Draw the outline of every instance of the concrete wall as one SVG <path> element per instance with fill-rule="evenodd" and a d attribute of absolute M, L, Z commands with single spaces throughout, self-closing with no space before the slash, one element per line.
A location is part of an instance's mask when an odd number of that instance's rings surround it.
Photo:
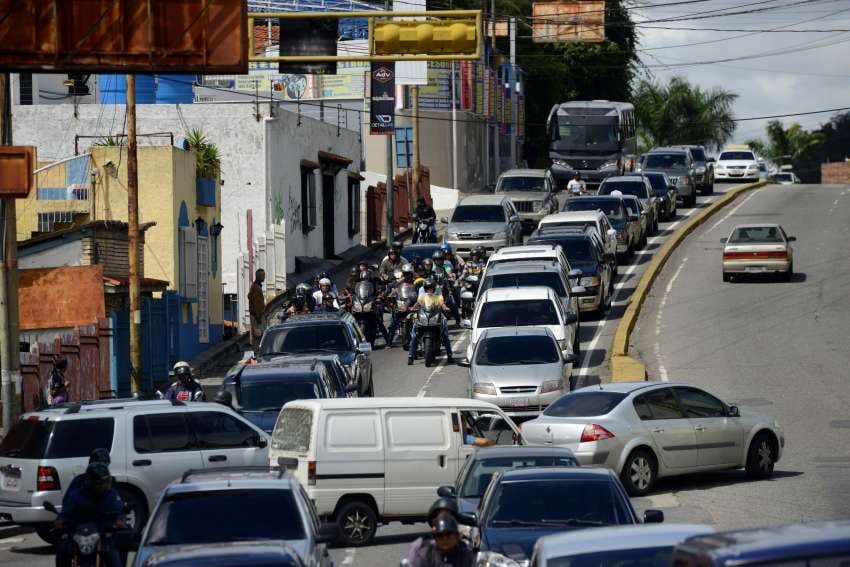
<path fill-rule="evenodd" d="M 31 254 L 23 255 L 18 255 L 18 268 L 25 269 L 51 267 L 61 267 L 78 266 L 82 265 L 83 247 L 83 239 L 75 239 L 60 245 L 47 248 Z"/>
<path fill-rule="evenodd" d="M 821 184 L 850 184 L 850 161 L 843 162 L 825 163 L 821 164 Z"/>

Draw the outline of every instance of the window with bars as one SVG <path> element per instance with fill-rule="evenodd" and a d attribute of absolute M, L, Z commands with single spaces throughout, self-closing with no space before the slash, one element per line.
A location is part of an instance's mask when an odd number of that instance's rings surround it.
<path fill-rule="evenodd" d="M 357 179 L 350 177 L 348 179 L 348 231 L 350 237 L 360 232 L 361 214 L 361 206 L 360 183 Z"/>
<path fill-rule="evenodd" d="M 50 211 L 37 214 L 37 231 L 43 233 L 53 231 L 56 223 L 70 223 L 74 221 L 74 216 L 81 213 L 77 211 Z"/>
<path fill-rule="evenodd" d="M 316 185 L 314 169 L 309 167 L 301 166 L 301 184 L 302 230 L 305 235 L 317 227 L 316 198 Z"/>

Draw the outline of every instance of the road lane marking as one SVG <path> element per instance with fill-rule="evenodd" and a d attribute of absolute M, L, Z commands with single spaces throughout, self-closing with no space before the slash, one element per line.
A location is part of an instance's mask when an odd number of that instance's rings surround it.
<path fill-rule="evenodd" d="M 356 555 L 356 548 L 347 548 L 346 553 L 341 565 L 345 566 L 349 566 L 354 564 L 354 560 Z"/>
<path fill-rule="evenodd" d="M 757 193 L 754 192 L 749 195 L 724 216 L 710 227 L 705 233 L 711 232 L 720 225 L 724 223 L 728 218 L 734 214 L 750 199 Z"/>
<path fill-rule="evenodd" d="M 665 292 L 659 305 L 656 321 L 656 330 L 655 328 L 656 340 L 654 346 L 654 353 L 658 362 L 658 368 L 660 377 L 663 382 L 668 382 L 669 380 L 666 368 L 664 367 L 661 352 L 659 337 L 661 332 L 663 312 L 674 284 L 683 269 L 688 259 L 686 256 L 680 264 L 665 288 Z"/>
<path fill-rule="evenodd" d="M 435 375 L 442 373 L 442 372 L 446 366 L 443 364 L 439 364 L 430 374 L 418 392 L 417 397 L 425 397 L 430 387 L 431 382 Z M 461 343 L 466 339 L 467 331 L 463 330 L 457 340 L 452 345 L 453 357 L 458 351 L 458 349 Z"/>

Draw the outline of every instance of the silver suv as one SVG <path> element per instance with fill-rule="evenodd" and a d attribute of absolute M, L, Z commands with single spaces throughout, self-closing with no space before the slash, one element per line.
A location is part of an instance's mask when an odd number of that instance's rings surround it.
<path fill-rule="evenodd" d="M 441 219 L 443 223 L 448 223 L 444 240 L 451 245 L 456 254 L 467 257 L 473 249 L 482 245 L 489 254 L 503 247 L 522 244 L 522 228 L 521 219 L 510 198 L 500 193 L 500 195 L 476 195 L 465 198 L 456 207 L 450 221 L 446 218 Z"/>
<path fill-rule="evenodd" d="M 55 516 L 43 508 L 47 500 L 60 508 L 64 492 L 73 478 L 85 471 L 91 452 L 98 447 L 110 450 L 110 469 L 122 497 L 129 508 L 127 522 L 139 534 L 154 504 L 165 486 L 191 468 L 268 465 L 268 436 L 257 427 L 221 404 L 193 402 L 188 404 L 166 401 L 106 400 L 72 404 L 25 414 L 10 430 L 0 445 L 0 518 L 21 525 L 32 525 L 40 537 L 49 543 L 55 543 L 55 533 L 49 530 Z"/>
<path fill-rule="evenodd" d="M 502 173 L 498 178 L 495 190 L 495 195 L 504 195 L 510 198 L 519 215 L 522 222 L 523 232 L 527 234 L 535 230 L 543 217 L 558 211 L 558 202 L 555 196 L 556 186 L 549 170 L 539 169 L 512 169 Z"/>
<path fill-rule="evenodd" d="M 689 150 L 694 162 L 694 181 L 699 192 L 704 195 L 709 195 L 713 193 L 714 177 L 714 159 L 707 156 L 704 147 L 699 145 L 685 145 L 680 147 Z"/>
<path fill-rule="evenodd" d="M 310 499 L 297 479 L 285 469 L 250 467 L 188 471 L 166 487 L 146 528 L 134 562 L 135 566 L 158 564 L 161 560 L 201 549 L 213 553 L 220 559 L 226 558 L 231 565 L 247 564 L 252 551 L 244 549 L 235 554 L 235 548 L 248 542 L 257 550 L 274 545 L 293 549 L 307 567 L 324 567 L 333 565 L 326 546 L 338 536 L 337 524 L 320 523 Z"/>
<path fill-rule="evenodd" d="M 654 171 L 666 173 L 678 192 L 678 196 L 683 199 L 685 206 L 692 207 L 696 204 L 697 190 L 697 169 L 692 155 L 689 149 L 681 147 L 659 147 L 651 150 L 644 161 L 642 167 L 641 172 L 650 172 Z"/>

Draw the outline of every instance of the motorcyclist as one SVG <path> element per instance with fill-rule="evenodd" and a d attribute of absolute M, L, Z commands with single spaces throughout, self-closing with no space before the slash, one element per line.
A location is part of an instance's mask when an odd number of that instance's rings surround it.
<path fill-rule="evenodd" d="M 408 263 L 406 259 L 400 255 L 399 250 L 393 247 L 382 261 L 378 270 L 380 278 L 385 282 L 389 281 L 394 271 L 398 270 L 404 265 Z"/>
<path fill-rule="evenodd" d="M 448 314 L 449 310 L 442 296 L 436 293 L 436 283 L 434 279 L 427 279 L 423 286 L 424 293 L 418 297 L 414 309 L 430 308 L 436 306 Z M 451 344 L 448 333 L 448 328 L 446 320 L 444 318 L 441 333 L 441 341 L 446 351 L 448 364 L 454 362 Z M 418 346 L 417 326 L 415 324 L 412 329 L 408 360 L 408 365 L 412 365 L 416 357 Z"/>
<path fill-rule="evenodd" d="M 472 567 L 475 562 L 475 554 L 460 538 L 458 522 L 451 514 L 442 514 L 435 519 L 432 526 L 432 539 L 423 542 L 422 546 L 418 549 L 410 563 L 412 567 Z"/>
<path fill-rule="evenodd" d="M 365 262 L 360 262 L 357 268 L 366 268 L 359 272 L 358 280 L 361 282 L 365 281 L 371 283 L 374 289 L 376 324 L 379 331 L 384 339 L 386 345 L 390 345 L 390 337 L 386 326 L 383 321 L 384 307 L 384 296 L 381 283 L 374 275 Z"/>
<path fill-rule="evenodd" d="M 456 498 L 440 498 L 431 505 L 428 513 L 427 522 L 432 528 L 438 518 L 445 516 L 449 516 L 460 522 L 458 505 Z M 433 535 L 430 534 L 425 536 L 418 538 L 412 543 L 408 551 L 407 558 L 409 562 L 413 562 L 416 556 L 424 545 L 428 545 L 430 541 L 433 542 Z"/>
<path fill-rule="evenodd" d="M 71 535 L 77 526 L 88 523 L 95 523 L 101 531 L 124 527 L 124 504 L 117 490 L 113 485 L 112 479 L 108 466 L 101 462 L 95 462 L 88 465 L 82 483 L 81 489 L 67 495 L 63 502 L 62 510 L 54 523 L 54 529 Z M 119 567 L 121 563 L 120 554 L 110 538 L 102 537 L 100 541 L 102 564 L 111 567 Z M 72 538 L 63 538 L 57 546 L 56 561 L 57 567 L 69 567 L 72 563 L 74 544 Z"/>
<path fill-rule="evenodd" d="M 184 402 L 189 401 L 206 401 L 205 393 L 202 386 L 193 377 L 190 365 L 184 361 L 179 361 L 174 366 L 173 371 L 178 380 L 172 383 L 163 396 L 167 400 Z"/>
<path fill-rule="evenodd" d="M 455 297 L 455 292 L 453 288 L 453 282 L 455 278 L 452 265 L 446 262 L 443 250 L 437 250 L 432 254 L 433 270 L 434 275 L 437 279 L 439 284 L 442 288 L 447 304 L 458 325 L 460 325 L 460 312 L 458 308 L 458 298 Z"/>
<path fill-rule="evenodd" d="M 308 295 L 303 287 L 299 285 L 295 290 L 294 297 L 290 302 L 287 308 L 287 315 L 292 316 L 296 315 L 307 314 L 311 312 L 311 301 L 312 297 Z"/>
<path fill-rule="evenodd" d="M 63 509 L 68 498 L 76 498 L 75 493 L 78 491 L 83 489 L 85 474 L 81 474 L 74 477 L 69 484 L 63 497 Z M 88 464 L 96 463 L 103 463 L 108 467 L 111 463 L 111 459 L 109 451 L 104 448 L 96 448 L 91 452 L 89 459 Z"/>
<path fill-rule="evenodd" d="M 436 227 L 436 214 L 434 210 L 431 206 L 426 204 L 424 197 L 419 197 L 417 200 L 417 206 L 415 210 L 415 214 L 417 221 L 425 221 L 429 223 L 429 234 L 431 242 L 436 242 L 437 238 Z M 413 240 L 414 245 L 417 241 L 418 237 L 417 231 L 413 230 Z"/>
<path fill-rule="evenodd" d="M 394 286 L 389 295 L 392 298 L 396 297 L 399 287 L 404 283 L 414 284 L 414 273 L 412 264 L 407 263 L 401 268 L 402 279 Z M 401 323 L 400 319 L 393 317 L 388 330 L 389 337 L 388 346 L 391 347 L 395 337 L 395 335 Z"/>
<path fill-rule="evenodd" d="M 481 275 L 486 264 L 486 251 L 483 247 L 479 246 L 470 251 L 470 259 L 466 262 L 463 270 L 458 278 L 458 282 L 462 282 L 468 275 L 474 275 L 479 276 Z"/>
<path fill-rule="evenodd" d="M 463 259 L 455 254 L 450 244 L 444 242 L 441 246 L 446 262 L 451 265 L 453 271 L 457 276 L 462 270 L 465 263 Z"/>
<path fill-rule="evenodd" d="M 332 290 L 332 283 L 330 279 L 326 278 L 322 278 L 318 281 L 319 289 L 312 294 L 316 309 L 325 309 L 329 306 L 335 310 L 339 310 L 339 305 L 336 294 Z"/>
<path fill-rule="evenodd" d="M 335 296 L 339 296 L 339 291 L 336 284 L 333 281 L 331 277 L 329 272 L 324 271 L 316 275 L 315 281 L 315 286 L 317 291 L 320 287 L 321 283 L 320 283 L 322 279 L 327 279 L 331 282 L 330 286 L 330 290 Z"/>

